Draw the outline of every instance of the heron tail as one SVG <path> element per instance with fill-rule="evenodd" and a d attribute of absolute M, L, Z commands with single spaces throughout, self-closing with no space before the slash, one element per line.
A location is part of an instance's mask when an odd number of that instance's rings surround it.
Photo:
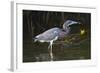
<path fill-rule="evenodd" d="M 34 41 L 35 43 L 37 40 L 37 38 L 32 38 Z"/>

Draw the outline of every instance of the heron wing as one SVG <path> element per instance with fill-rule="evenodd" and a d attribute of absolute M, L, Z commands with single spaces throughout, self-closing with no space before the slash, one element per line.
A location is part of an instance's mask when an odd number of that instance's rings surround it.
<path fill-rule="evenodd" d="M 51 29 L 50 29 L 41 34 L 41 39 L 44 40 L 49 40 L 47 41 L 55 39 L 56 36 L 58 36 L 58 34 L 60 31 L 60 29 L 58 28 L 53 28 Z"/>
<path fill-rule="evenodd" d="M 46 35 L 44 37 L 45 40 L 51 40 L 55 39 L 56 36 L 58 36 L 59 31 L 58 33 L 59 29 L 60 28 L 54 28 L 50 29 L 43 33 L 42 35 Z"/>

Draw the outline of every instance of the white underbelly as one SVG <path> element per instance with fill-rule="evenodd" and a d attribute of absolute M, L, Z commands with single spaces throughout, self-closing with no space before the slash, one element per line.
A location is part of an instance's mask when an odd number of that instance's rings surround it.
<path fill-rule="evenodd" d="M 58 39 L 58 36 L 57 36 L 52 40 L 55 41 Z"/>
<path fill-rule="evenodd" d="M 38 40 L 41 42 L 46 42 L 55 41 L 59 38 L 58 37 L 57 35 L 54 39 L 50 40 Z"/>

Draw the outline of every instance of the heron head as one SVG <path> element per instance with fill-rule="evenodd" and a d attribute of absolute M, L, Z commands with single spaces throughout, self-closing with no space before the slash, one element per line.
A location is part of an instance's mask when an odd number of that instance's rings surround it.
<path fill-rule="evenodd" d="M 65 29 L 69 27 L 70 25 L 77 24 L 82 24 L 80 22 L 69 20 L 67 20 L 63 25 L 63 29 Z"/>

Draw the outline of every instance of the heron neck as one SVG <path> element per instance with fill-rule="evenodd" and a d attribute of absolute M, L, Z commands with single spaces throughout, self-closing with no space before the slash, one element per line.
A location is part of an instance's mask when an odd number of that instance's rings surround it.
<path fill-rule="evenodd" d="M 66 27 L 64 30 L 66 31 L 64 32 L 69 32 L 70 31 L 70 27 Z"/>

